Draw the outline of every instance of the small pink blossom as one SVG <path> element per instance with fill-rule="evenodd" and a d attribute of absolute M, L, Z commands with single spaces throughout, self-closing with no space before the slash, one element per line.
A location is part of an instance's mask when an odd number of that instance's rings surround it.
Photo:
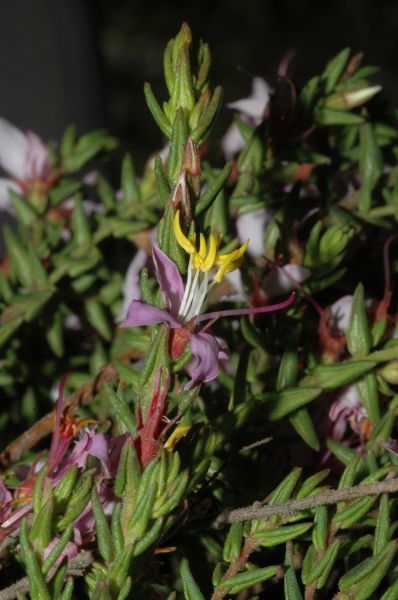
<path fill-rule="evenodd" d="M 47 148 L 39 137 L 35 133 L 28 131 L 25 135 L 23 132 L 3 118 L 0 118 L 0 165 L 9 177 L 0 179 L 0 208 L 6 210 L 10 209 L 9 189 L 11 189 L 24 195 L 28 192 L 34 182 L 41 182 L 48 184 L 51 174 L 51 163 Z"/>
<path fill-rule="evenodd" d="M 265 112 L 269 102 L 271 89 L 265 80 L 259 77 L 254 77 L 252 83 L 252 89 L 251 93 L 248 97 L 227 104 L 228 107 L 236 111 L 244 122 L 256 127 L 260 124 L 264 117 Z M 245 141 L 241 134 L 237 125 L 232 124 L 222 139 L 221 144 L 222 148 L 227 159 L 229 160 L 245 146 Z"/>

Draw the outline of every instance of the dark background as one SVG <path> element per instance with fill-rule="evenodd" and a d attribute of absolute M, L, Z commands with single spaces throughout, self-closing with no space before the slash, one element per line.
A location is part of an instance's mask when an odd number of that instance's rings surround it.
<path fill-rule="evenodd" d="M 213 58 L 212 83 L 223 83 L 226 103 L 250 93 L 250 75 L 263 75 L 272 85 L 279 62 L 288 50 L 297 50 L 291 70 L 299 81 L 319 72 L 327 60 L 347 45 L 355 51 L 364 51 L 366 63 L 381 66 L 381 72 L 377 79 L 384 87 L 384 93 L 395 103 L 398 96 L 397 64 L 398 58 L 398 3 L 393 0 L 249 0 L 238 2 L 231 0 L 188 2 L 180 0 L 32 0 L 15 0 L 3 4 L 0 25 L 0 71 L 2 79 L 2 92 L 0 96 L 0 114 L 23 129 L 31 128 L 45 138 L 59 139 L 66 125 L 74 121 L 82 132 L 104 126 L 122 139 L 122 150 L 130 149 L 140 166 L 148 154 L 162 145 L 161 137 L 146 108 L 142 91 L 143 82 L 149 79 L 160 100 L 165 97 L 162 75 L 162 55 L 168 39 L 175 35 L 184 19 L 190 24 L 194 35 L 209 42 Z M 220 128 L 227 126 L 229 115 L 221 116 Z"/>

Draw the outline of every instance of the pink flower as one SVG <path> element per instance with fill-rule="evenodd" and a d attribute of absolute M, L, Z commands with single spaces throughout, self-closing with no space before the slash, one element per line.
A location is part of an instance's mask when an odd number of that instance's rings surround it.
<path fill-rule="evenodd" d="M 193 358 L 191 365 L 191 379 L 187 386 L 187 389 L 216 378 L 220 370 L 219 361 L 226 359 L 226 353 L 215 336 L 209 333 L 198 330 L 198 323 L 205 321 L 213 321 L 224 316 L 236 316 L 247 314 L 263 313 L 281 309 L 289 305 L 293 300 L 293 296 L 278 305 L 254 308 L 219 311 L 203 314 L 199 314 L 206 297 L 208 279 L 206 273 L 206 279 L 199 283 L 198 274 L 189 274 L 189 282 L 186 289 L 176 265 L 157 247 L 153 245 L 153 258 L 157 277 L 165 306 L 164 310 L 141 300 L 133 300 L 129 307 L 126 320 L 122 323 L 124 327 L 137 326 L 144 326 L 162 322 L 167 323 L 171 329 L 170 342 L 170 354 L 173 359 L 178 358 L 189 343 Z"/>
<path fill-rule="evenodd" d="M 362 436 L 363 429 L 361 425 L 363 420 L 367 418 L 367 413 L 361 403 L 359 393 L 354 383 L 341 389 L 336 400 L 332 404 L 329 411 L 329 417 L 333 424 L 332 434 L 331 436 L 334 441 L 341 441 L 345 434 L 349 424 L 353 433 Z"/>
<path fill-rule="evenodd" d="M 256 128 L 260 124 L 264 117 L 265 112 L 269 102 L 270 94 L 271 89 L 264 79 L 259 77 L 254 77 L 252 83 L 252 93 L 246 98 L 227 104 L 228 107 L 238 112 L 240 119 Z M 228 161 L 245 146 L 245 141 L 241 134 L 237 125 L 233 123 L 222 139 L 221 146 Z"/>
<path fill-rule="evenodd" d="M 48 185 L 51 179 L 51 163 L 47 149 L 40 138 L 34 133 L 29 131 L 25 134 L 6 120 L 0 117 L 0 165 L 7 174 L 8 178 L 0 178 L 0 208 L 8 211 L 10 207 L 9 190 L 11 189 L 23 195 L 28 194 L 33 185 L 41 182 L 44 186 Z"/>

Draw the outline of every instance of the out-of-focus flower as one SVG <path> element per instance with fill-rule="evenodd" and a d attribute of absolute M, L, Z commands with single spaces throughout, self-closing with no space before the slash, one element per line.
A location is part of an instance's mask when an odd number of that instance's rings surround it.
<path fill-rule="evenodd" d="M 354 383 L 341 389 L 337 397 L 332 404 L 329 411 L 329 417 L 333 424 L 331 436 L 333 440 L 338 442 L 342 440 L 349 426 L 354 434 L 356 434 L 362 441 L 366 440 L 369 432 L 370 424 L 365 410 L 361 403 L 358 391 Z"/>
<path fill-rule="evenodd" d="M 0 165 L 9 177 L 0 179 L 0 208 L 7 211 L 10 207 L 9 190 L 11 189 L 23 195 L 28 195 L 33 192 L 38 193 L 44 189 L 48 189 L 53 183 L 50 158 L 46 147 L 38 136 L 29 130 L 26 134 L 3 118 L 0 118 Z"/>
<path fill-rule="evenodd" d="M 242 243 L 249 238 L 249 243 L 247 253 L 254 258 L 262 256 L 264 253 L 264 234 L 266 229 L 273 217 L 274 213 L 270 209 L 262 208 L 257 210 L 238 215 L 236 219 L 236 228 L 239 238 Z"/>
<path fill-rule="evenodd" d="M 275 266 L 269 274 L 265 278 L 262 286 L 266 297 L 275 297 L 282 294 L 288 293 L 299 288 L 301 283 L 305 282 L 309 278 L 311 274 L 310 270 L 300 265 L 294 264 L 288 264 L 282 267 Z"/>
<path fill-rule="evenodd" d="M 259 125 L 263 119 L 269 101 L 271 89 L 265 80 L 259 77 L 254 77 L 252 83 L 252 93 L 246 98 L 227 104 L 228 107 L 238 112 L 239 116 L 241 120 L 255 127 Z M 221 140 L 221 146 L 228 161 L 245 146 L 245 141 L 241 134 L 237 125 L 233 123 Z"/>

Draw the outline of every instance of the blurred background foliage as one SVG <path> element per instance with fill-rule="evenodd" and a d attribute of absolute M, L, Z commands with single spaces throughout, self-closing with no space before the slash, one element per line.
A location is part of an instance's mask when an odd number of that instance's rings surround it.
<path fill-rule="evenodd" d="M 222 83 L 224 90 L 224 103 L 246 96 L 250 91 L 252 75 L 263 76 L 271 85 L 276 83 L 278 64 L 289 50 L 297 51 L 291 66 L 292 74 L 304 82 L 312 73 L 321 71 L 328 59 L 344 47 L 350 46 L 354 52 L 364 51 L 367 63 L 380 67 L 379 81 L 394 105 L 398 99 L 397 59 L 398 55 L 398 39 L 395 26 L 398 21 L 398 4 L 392 0 L 377 2 L 373 0 L 336 0 L 329 2 L 322 0 L 246 0 L 240 3 L 227 0 L 202 0 L 196 3 L 183 0 L 154 0 L 150 2 L 126 0 L 100 0 L 96 7 L 96 28 L 102 65 L 104 91 L 111 132 L 120 137 L 126 149 L 130 150 L 138 164 L 142 165 L 157 138 L 162 143 L 156 126 L 146 108 L 142 88 L 144 81 L 149 79 L 157 96 L 163 95 L 162 68 L 163 50 L 170 36 L 184 19 L 189 23 L 195 38 L 202 38 L 209 43 L 212 54 L 212 79 L 214 84 Z M 228 112 L 224 110 L 217 123 L 219 134 L 228 124 Z"/>

